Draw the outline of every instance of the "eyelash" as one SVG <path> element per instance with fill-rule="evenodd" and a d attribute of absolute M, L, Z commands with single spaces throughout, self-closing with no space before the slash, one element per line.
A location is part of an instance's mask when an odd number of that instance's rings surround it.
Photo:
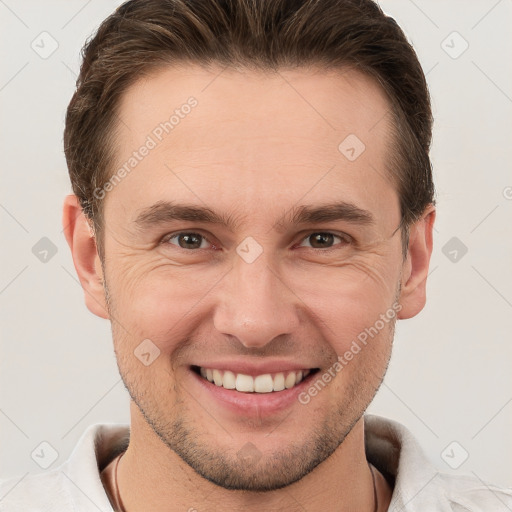
<path fill-rule="evenodd" d="M 343 246 L 353 243 L 353 238 L 343 232 L 338 234 L 330 231 L 311 231 L 301 239 L 301 243 L 302 243 L 313 235 L 323 234 L 321 235 L 331 235 L 340 239 Z M 200 237 L 216 248 L 215 244 L 211 243 L 207 237 L 199 232 L 191 231 L 183 231 L 167 235 L 163 238 L 161 243 L 170 243 L 170 240 L 176 239 L 181 235 L 195 235 Z M 305 247 L 307 248 L 321 252 L 329 252 L 337 249 L 336 245 L 341 245 L 337 243 L 334 247 L 322 248 Z M 186 252 L 198 252 L 206 249 L 185 249 L 175 244 L 171 244 Z"/>

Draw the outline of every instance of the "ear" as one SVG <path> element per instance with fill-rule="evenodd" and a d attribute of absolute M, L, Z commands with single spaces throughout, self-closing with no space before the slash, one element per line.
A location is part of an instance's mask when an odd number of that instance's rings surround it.
<path fill-rule="evenodd" d="M 103 275 L 101 263 L 98 253 L 95 238 L 91 227 L 81 208 L 78 198 L 74 195 L 68 195 L 65 199 L 63 209 L 63 216 L 62 220 L 66 239 L 71 251 L 75 268 L 85 294 L 85 302 L 88 309 L 94 314 L 105 319 L 109 318 L 103 283 Z"/>
<path fill-rule="evenodd" d="M 436 213 L 434 206 L 430 205 L 425 210 L 421 217 L 410 227 L 409 234 L 409 242 L 407 256 L 403 264 L 402 271 L 400 302 L 402 308 L 398 314 L 398 319 L 405 319 L 413 317 L 419 313 L 424 307 L 426 302 L 426 284 L 433 245 L 433 229 Z"/>

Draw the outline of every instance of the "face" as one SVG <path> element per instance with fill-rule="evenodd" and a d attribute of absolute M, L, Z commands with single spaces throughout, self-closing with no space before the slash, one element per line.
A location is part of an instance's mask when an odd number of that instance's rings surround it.
<path fill-rule="evenodd" d="M 371 80 L 354 71 L 285 70 L 274 74 L 189 67 L 162 69 L 128 89 L 120 106 L 115 169 L 130 169 L 109 183 L 104 201 L 104 271 L 116 354 L 121 375 L 141 416 L 164 443 L 202 476 L 228 489 L 274 490 L 302 478 L 335 451 L 367 408 L 383 378 L 390 355 L 394 323 L 405 262 L 402 255 L 398 196 L 386 169 L 390 128 L 387 98 Z"/>

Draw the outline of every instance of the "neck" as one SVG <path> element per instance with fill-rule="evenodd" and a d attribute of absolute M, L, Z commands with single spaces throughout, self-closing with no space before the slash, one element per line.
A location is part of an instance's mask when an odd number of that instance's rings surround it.
<path fill-rule="evenodd" d="M 302 479 L 284 488 L 268 492 L 252 492 L 227 490 L 208 481 L 199 475 L 161 441 L 142 417 L 133 403 L 129 446 L 118 466 L 118 480 L 119 492 L 126 512 L 138 510 L 151 510 L 155 512 L 172 512 L 180 510 L 208 512 L 227 512 L 243 510 L 248 512 L 265 510 L 270 511 L 286 510 L 291 512 L 307 510 L 311 512 L 325 512 L 326 503 L 334 504 L 328 509 L 345 512 L 356 510 L 374 512 L 374 486 L 371 471 L 366 460 L 364 445 L 364 419 L 360 419 L 346 438 L 333 454 Z M 379 510 L 385 510 L 389 500 L 389 493 L 385 493 L 386 505 L 379 496 Z M 377 472 L 377 490 L 382 494 L 384 480 Z"/>

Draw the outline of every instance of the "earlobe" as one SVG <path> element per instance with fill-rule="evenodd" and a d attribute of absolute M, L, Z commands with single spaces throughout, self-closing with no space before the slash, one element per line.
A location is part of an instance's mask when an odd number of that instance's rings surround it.
<path fill-rule="evenodd" d="M 64 233 L 72 254 L 73 262 L 85 295 L 86 306 L 92 313 L 102 318 L 109 319 L 108 309 L 105 298 L 105 292 L 103 284 L 103 275 L 101 263 L 98 253 L 94 234 L 88 219 L 84 215 L 76 195 L 68 195 L 65 199 L 63 209 L 63 221 Z"/>
<path fill-rule="evenodd" d="M 410 318 L 418 314 L 424 308 L 426 301 L 426 283 L 428 275 L 429 265 L 433 247 L 433 227 L 436 213 L 434 205 L 427 207 L 422 215 L 410 228 L 408 252 L 402 268 L 402 279 L 401 286 L 400 303 L 402 307 L 398 316 L 399 319 L 405 319 Z"/>

